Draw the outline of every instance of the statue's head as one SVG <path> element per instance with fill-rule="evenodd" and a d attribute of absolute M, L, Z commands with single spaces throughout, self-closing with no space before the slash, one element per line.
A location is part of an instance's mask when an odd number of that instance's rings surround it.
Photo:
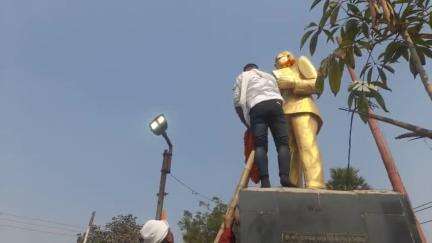
<path fill-rule="evenodd" d="M 278 69 L 289 67 L 295 64 L 296 60 L 294 55 L 287 51 L 282 51 L 276 56 L 275 61 L 275 67 Z"/>

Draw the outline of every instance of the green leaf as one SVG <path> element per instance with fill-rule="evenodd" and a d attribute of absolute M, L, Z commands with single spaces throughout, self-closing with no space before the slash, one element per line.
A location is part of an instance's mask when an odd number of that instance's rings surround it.
<path fill-rule="evenodd" d="M 416 48 L 417 53 L 419 57 L 421 64 L 424 65 L 426 64 L 426 61 L 425 56 L 422 51 L 418 48 Z"/>
<path fill-rule="evenodd" d="M 362 69 L 360 74 L 360 78 L 363 78 L 367 69 L 370 67 L 371 63 L 366 63 L 368 64 L 364 65 Z"/>
<path fill-rule="evenodd" d="M 385 73 L 382 68 L 379 68 L 378 71 L 379 75 L 381 79 L 384 83 L 387 81 L 387 78 Z"/>
<path fill-rule="evenodd" d="M 355 15 L 360 15 L 361 17 L 361 13 L 359 9 L 354 4 L 348 3 L 348 9 Z"/>
<path fill-rule="evenodd" d="M 430 58 L 432 58 L 432 50 L 430 48 L 424 47 L 420 47 L 420 48 L 424 55 Z"/>
<path fill-rule="evenodd" d="M 329 80 L 330 86 L 332 93 L 336 96 L 337 93 L 339 92 L 341 84 L 341 80 L 342 76 L 343 68 L 344 63 L 341 61 L 338 62 L 334 57 L 334 60 L 333 58 L 329 67 Z"/>
<path fill-rule="evenodd" d="M 394 73 L 395 71 L 392 67 L 388 65 L 384 65 L 383 67 L 389 71 L 389 72 Z"/>
<path fill-rule="evenodd" d="M 310 36 L 315 30 L 311 30 L 307 32 L 302 36 L 301 40 L 301 44 L 300 49 L 302 49 L 305 43 Z"/>
<path fill-rule="evenodd" d="M 428 23 L 430 28 L 432 28 L 432 11 L 429 15 L 429 19 Z"/>
<path fill-rule="evenodd" d="M 311 10 L 320 2 L 322 1 L 320 0 L 315 0 L 312 4 L 310 10 Z"/>
<path fill-rule="evenodd" d="M 339 5 L 337 6 L 336 6 L 334 10 L 332 12 L 330 19 L 330 23 L 333 27 L 336 23 L 337 19 L 340 9 L 340 5 Z"/>
<path fill-rule="evenodd" d="M 410 57 L 409 58 L 409 53 L 408 48 L 401 48 L 403 49 L 403 53 L 402 54 L 405 60 L 408 61 L 409 61 Z"/>
<path fill-rule="evenodd" d="M 310 22 L 312 23 L 309 23 L 308 27 L 307 25 L 305 29 L 307 29 L 313 27 L 318 26 L 315 22 Z"/>
<path fill-rule="evenodd" d="M 373 68 L 371 67 L 368 72 L 367 75 L 367 81 L 370 82 L 372 78 L 372 74 Z"/>
<path fill-rule="evenodd" d="M 325 13 L 326 13 L 329 6 L 329 2 L 330 4 L 329 0 L 326 0 L 323 6 L 323 15 L 325 15 Z"/>
<path fill-rule="evenodd" d="M 413 58 L 410 55 L 409 64 L 410 70 L 414 77 L 415 79 L 416 77 L 418 73 L 418 72 L 415 66 Z"/>
<path fill-rule="evenodd" d="M 320 97 L 324 90 L 324 77 L 321 75 L 320 74 L 317 78 L 315 85 L 316 91 L 317 89 L 318 97 Z"/>
<path fill-rule="evenodd" d="M 371 93 L 372 95 L 375 99 L 379 105 L 384 111 L 388 112 L 388 111 L 385 104 L 384 100 L 380 93 L 374 90 L 371 90 Z"/>
<path fill-rule="evenodd" d="M 362 55 L 362 53 L 360 49 L 357 45 L 354 45 L 354 52 L 356 56 L 361 57 Z"/>
<path fill-rule="evenodd" d="M 323 29 L 323 30 L 327 37 L 327 41 L 328 43 L 331 39 L 332 42 L 334 42 L 333 36 L 331 32 L 329 30 Z"/>
<path fill-rule="evenodd" d="M 348 47 L 347 49 L 346 47 L 346 55 L 345 60 L 344 60 L 346 64 L 350 67 L 354 69 L 355 67 L 355 61 L 353 48 Z"/>
<path fill-rule="evenodd" d="M 384 54 L 384 62 L 387 62 L 395 53 L 399 46 L 396 42 L 391 42 L 386 48 Z"/>
<path fill-rule="evenodd" d="M 363 114 L 360 114 L 360 117 L 364 123 L 367 123 L 368 119 L 368 116 L 364 115 L 364 114 L 368 114 L 369 104 L 369 103 L 366 97 L 365 96 L 361 96 L 358 100 L 358 108 L 361 113 L 365 113 Z"/>
<path fill-rule="evenodd" d="M 353 101 L 355 97 L 355 93 L 353 92 L 351 92 L 348 97 L 348 108 L 352 109 L 351 108 L 353 104 Z"/>
<path fill-rule="evenodd" d="M 369 38 L 369 29 L 367 24 L 365 23 L 363 23 L 362 26 L 362 31 L 365 36 L 365 37 Z"/>
<path fill-rule="evenodd" d="M 311 55 L 314 55 L 316 48 L 318 40 L 318 36 L 319 34 L 317 31 L 312 37 L 310 41 L 310 45 L 309 47 Z"/>

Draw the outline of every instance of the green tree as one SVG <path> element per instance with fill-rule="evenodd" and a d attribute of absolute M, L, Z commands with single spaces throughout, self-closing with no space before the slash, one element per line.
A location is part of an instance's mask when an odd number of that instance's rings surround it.
<path fill-rule="evenodd" d="M 222 202 L 219 198 L 213 196 L 212 203 L 214 206 L 210 209 L 210 205 L 200 201 L 200 205 L 204 210 L 193 213 L 187 210 L 185 210 L 181 219 L 178 223 L 183 235 L 183 241 L 186 243 L 209 243 L 213 241 L 217 234 L 220 226 L 223 221 L 224 215 L 227 209 L 227 205 Z"/>
<path fill-rule="evenodd" d="M 87 242 L 92 243 L 134 243 L 138 242 L 140 237 L 139 232 L 142 226 L 136 222 L 137 217 L 130 214 L 128 215 L 119 215 L 112 218 L 111 222 L 107 223 L 104 227 L 97 226 L 93 226 Z M 83 234 L 78 235 L 77 243 L 81 243 L 83 240 Z"/>
<path fill-rule="evenodd" d="M 326 184 L 327 189 L 334 190 L 341 190 L 345 191 L 356 190 L 367 190 L 371 187 L 366 183 L 365 179 L 358 174 L 359 170 L 351 167 L 349 168 L 345 167 L 343 168 L 330 168 L 331 178 Z"/>
<path fill-rule="evenodd" d="M 393 64 L 405 59 L 415 78 L 418 73 L 423 85 L 430 98 L 432 99 L 432 86 L 424 69 L 427 58 L 432 58 L 432 6 L 430 0 L 420 0 L 416 1 L 402 0 L 313 0 L 311 9 L 321 6 L 322 16 L 318 22 L 312 22 L 306 27 L 306 31 L 301 40 L 301 48 L 309 39 L 309 51 L 313 55 L 320 37 L 324 37 L 327 41 L 335 44 L 335 49 L 321 62 L 317 82 L 317 88 L 322 92 L 324 88 L 324 81 L 328 80 L 331 91 L 336 95 L 340 89 L 344 66 L 347 65 L 352 68 L 359 67 L 361 81 L 351 87 L 348 99 L 348 107 L 353 107 L 366 114 L 369 107 L 380 107 L 387 111 L 383 98 L 378 87 L 390 91 L 386 74 L 395 72 Z M 361 119 L 366 120 L 364 114 Z"/>

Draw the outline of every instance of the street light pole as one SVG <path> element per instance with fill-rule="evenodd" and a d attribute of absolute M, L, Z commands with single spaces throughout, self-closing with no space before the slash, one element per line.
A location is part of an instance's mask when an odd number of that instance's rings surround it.
<path fill-rule="evenodd" d="M 165 191 L 166 180 L 167 174 L 169 174 L 170 173 L 171 165 L 172 152 L 173 146 L 165 130 L 162 134 L 162 135 L 166 141 L 169 147 L 168 150 L 164 150 L 163 157 L 163 161 L 161 171 L 161 175 L 159 189 L 159 193 L 157 194 L 158 198 L 157 204 L 156 217 L 157 220 L 160 220 L 163 208 L 164 198 L 166 194 Z"/>

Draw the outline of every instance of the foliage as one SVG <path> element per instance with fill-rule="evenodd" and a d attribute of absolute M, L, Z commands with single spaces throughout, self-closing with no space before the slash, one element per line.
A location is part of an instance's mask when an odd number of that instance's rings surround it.
<path fill-rule="evenodd" d="M 366 183 L 365 179 L 358 175 L 359 170 L 351 167 L 349 168 L 345 167 L 343 168 L 334 168 L 330 169 L 331 178 L 326 184 L 327 189 L 348 191 L 351 190 L 367 190 L 371 187 Z"/>
<path fill-rule="evenodd" d="M 183 217 L 178 223 L 179 226 L 183 234 L 183 241 L 186 243 L 195 243 L 212 242 L 216 236 L 220 226 L 223 221 L 224 215 L 227 209 L 227 205 L 222 202 L 219 198 L 213 197 L 212 201 L 214 205 L 210 210 L 210 205 L 202 202 L 200 202 L 200 206 L 204 206 L 204 212 L 199 211 L 193 214 L 189 211 L 184 211 Z"/>
<path fill-rule="evenodd" d="M 322 6 L 322 15 L 319 22 L 312 22 L 305 28 L 305 32 L 301 40 L 301 48 L 309 41 L 309 49 L 312 56 L 314 54 L 320 37 L 326 38 L 327 43 L 332 42 L 337 46 L 328 56 L 321 61 L 317 83 L 317 88 L 321 94 L 324 89 L 324 81 L 328 80 L 332 92 L 335 96 L 340 90 L 344 66 L 347 65 L 352 68 L 361 67 L 360 78 L 368 83 L 389 91 L 387 75 L 395 72 L 393 65 L 403 59 L 408 62 L 411 71 L 415 77 L 419 71 L 415 54 L 408 48 L 414 46 L 422 65 L 425 65 L 427 58 L 432 58 L 432 34 L 425 32 L 430 32 L 432 27 L 432 13 L 430 0 L 418 0 L 414 1 L 404 0 L 391 1 L 387 0 L 313 0 L 311 10 L 318 6 Z M 348 105 L 362 112 L 367 113 L 368 108 L 378 106 L 387 111 L 383 98 L 379 91 L 374 90 L 366 92 L 350 89 L 350 94 L 348 100 Z"/>
<path fill-rule="evenodd" d="M 107 223 L 103 228 L 99 226 L 94 226 L 89 237 L 87 242 L 92 243 L 123 243 L 138 242 L 140 237 L 139 232 L 142 226 L 136 222 L 137 217 L 130 214 L 128 215 L 120 215 L 113 217 L 111 222 Z M 83 240 L 83 235 L 78 235 L 77 243 L 81 243 Z"/>

